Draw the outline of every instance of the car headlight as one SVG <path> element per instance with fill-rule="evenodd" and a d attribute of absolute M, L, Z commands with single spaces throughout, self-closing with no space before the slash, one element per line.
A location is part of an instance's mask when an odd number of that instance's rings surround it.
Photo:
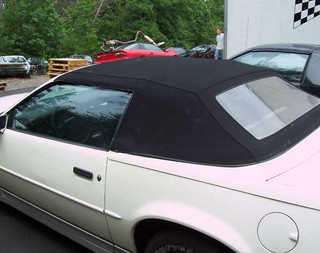
<path fill-rule="evenodd" d="M 28 66 L 26 64 L 24 67 L 25 70 L 28 70 Z"/>

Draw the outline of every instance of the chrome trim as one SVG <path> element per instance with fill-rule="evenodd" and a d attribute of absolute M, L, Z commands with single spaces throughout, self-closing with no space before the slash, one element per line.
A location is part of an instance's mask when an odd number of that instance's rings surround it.
<path fill-rule="evenodd" d="M 131 253 L 131 252 L 119 247 L 115 245 L 115 253 Z"/>
<path fill-rule="evenodd" d="M 105 209 L 104 211 L 104 215 L 105 214 L 114 218 L 117 219 L 121 220 L 123 218 L 121 216 L 111 211 Z"/>
<path fill-rule="evenodd" d="M 0 201 L 1 201 L 15 208 L 60 233 L 82 245 L 96 252 L 106 253 L 110 253 L 114 252 L 114 245 L 111 243 L 76 226 L 44 210 L 21 198 L 12 193 L 0 188 Z M 125 253 L 127 251 L 122 251 Z"/>
<path fill-rule="evenodd" d="M 0 168 L 2 170 L 25 181 L 49 191 L 53 193 L 63 197 L 76 203 L 80 204 L 93 210 L 102 214 L 104 214 L 104 209 L 91 204 L 74 197 L 71 196 L 60 191 L 56 190 L 41 183 L 35 181 L 17 173 L 10 170 L 4 168 Z"/>

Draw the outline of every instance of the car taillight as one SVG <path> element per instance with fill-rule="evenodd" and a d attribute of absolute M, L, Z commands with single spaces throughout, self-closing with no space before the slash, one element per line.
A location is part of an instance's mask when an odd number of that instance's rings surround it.
<path fill-rule="evenodd" d="M 115 56 L 120 57 L 126 57 L 127 55 L 127 53 L 125 52 L 117 52 L 116 51 Z"/>

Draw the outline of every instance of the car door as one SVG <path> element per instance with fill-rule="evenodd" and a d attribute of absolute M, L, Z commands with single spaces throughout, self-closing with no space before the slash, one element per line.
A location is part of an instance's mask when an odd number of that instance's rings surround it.
<path fill-rule="evenodd" d="M 104 213 L 104 202 L 108 148 L 113 138 L 122 115 L 129 101 L 131 94 L 127 92 L 106 89 L 90 86 L 63 84 L 54 84 L 49 87 L 31 96 L 8 112 L 8 125 L 4 134 L 0 136 L 0 187 L 33 205 L 42 209 L 92 234 L 110 242 L 111 240 Z"/>

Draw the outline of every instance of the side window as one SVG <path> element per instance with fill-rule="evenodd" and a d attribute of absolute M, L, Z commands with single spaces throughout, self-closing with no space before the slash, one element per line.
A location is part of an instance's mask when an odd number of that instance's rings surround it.
<path fill-rule="evenodd" d="M 58 84 L 36 94 L 9 113 L 9 117 L 8 128 L 15 129 L 21 131 L 39 134 L 99 148 L 108 148 L 115 133 L 117 126 L 124 111 L 131 97 L 131 93 L 122 91 L 112 90 L 88 86 L 74 85 L 64 85 Z"/>

